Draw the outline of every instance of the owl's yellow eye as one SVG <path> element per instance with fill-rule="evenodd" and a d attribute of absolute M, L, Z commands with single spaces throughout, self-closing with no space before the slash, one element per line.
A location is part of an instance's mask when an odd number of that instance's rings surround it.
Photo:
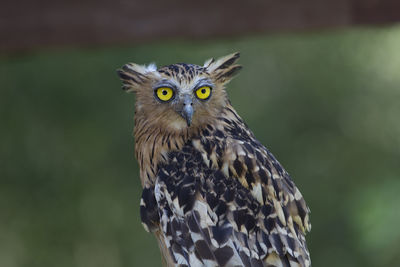
<path fill-rule="evenodd" d="M 173 97 L 174 93 L 174 92 L 171 88 L 167 87 L 161 87 L 156 90 L 156 94 L 159 99 L 163 101 L 168 101 Z"/>
<path fill-rule="evenodd" d="M 205 100 L 209 98 L 211 94 L 211 88 L 208 86 L 203 86 L 196 90 L 196 92 L 195 92 L 198 99 Z"/>

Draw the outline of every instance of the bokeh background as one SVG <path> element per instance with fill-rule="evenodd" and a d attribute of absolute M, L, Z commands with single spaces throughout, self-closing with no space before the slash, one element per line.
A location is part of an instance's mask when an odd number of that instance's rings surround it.
<path fill-rule="evenodd" d="M 115 70 L 127 62 L 167 64 L 178 62 L 203 63 L 206 59 L 241 50 L 243 70 L 229 85 L 228 92 L 234 106 L 257 136 L 276 156 L 292 176 L 311 208 L 312 232 L 307 236 L 313 266 L 398 266 L 400 259 L 400 27 L 400 10 L 395 1 L 346 1 L 251 1 L 245 5 L 240 1 L 202 2 L 197 6 L 181 1 L 115 1 L 51 2 L 43 1 L 6 3 L 0 13 L 0 267 L 88 267 L 161 266 L 155 238 L 144 231 L 140 223 L 138 206 L 141 192 L 137 164 L 134 158 L 132 133 L 134 96 L 123 93 Z"/>

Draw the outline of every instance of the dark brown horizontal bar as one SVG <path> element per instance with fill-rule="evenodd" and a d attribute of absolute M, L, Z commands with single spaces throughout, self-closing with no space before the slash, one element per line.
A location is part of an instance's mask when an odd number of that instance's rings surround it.
<path fill-rule="evenodd" d="M 330 28 L 369 24 L 387 24 L 400 21 L 400 1 L 392 0 L 279 0 L 255 0 L 251 1 L 225 0 L 206 0 L 198 1 L 176 0 L 149 0 L 145 1 L 129 0 L 108 1 L 104 0 L 58 0 L 39 0 L 35 1 L 25 0 L 15 1 L 7 0 L 1 4 L 0 13 L 0 51 L 4 52 L 36 49 L 46 47 L 114 44 L 143 42 L 144 41 L 178 37 L 191 38 L 226 36 L 254 33 L 307 30 Z"/>

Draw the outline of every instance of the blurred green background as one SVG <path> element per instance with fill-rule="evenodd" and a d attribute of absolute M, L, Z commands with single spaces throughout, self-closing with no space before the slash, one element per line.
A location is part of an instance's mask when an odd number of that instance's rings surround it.
<path fill-rule="evenodd" d="M 309 33 L 260 35 L 237 38 L 200 41 L 169 40 L 139 45 L 101 49 L 63 49 L 0 57 L 0 99 L 1 121 L 0 140 L 0 267 L 19 267 L 76 266 L 80 267 L 161 266 L 155 238 L 144 231 L 140 223 L 138 208 L 141 191 L 137 164 L 134 158 L 132 130 L 134 97 L 123 92 L 115 70 L 127 62 L 146 63 L 154 61 L 159 65 L 181 62 L 201 64 L 210 57 L 216 57 L 241 50 L 241 64 L 245 67 L 227 88 L 234 106 L 259 138 L 275 155 L 291 174 L 311 209 L 312 232 L 307 237 L 314 266 L 396 266 L 400 260 L 400 64 L 400 26 L 381 28 L 359 28 Z"/>

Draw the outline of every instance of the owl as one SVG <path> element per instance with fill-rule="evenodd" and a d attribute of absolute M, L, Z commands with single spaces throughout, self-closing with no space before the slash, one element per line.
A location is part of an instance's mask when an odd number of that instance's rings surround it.
<path fill-rule="evenodd" d="M 209 59 L 202 65 L 181 63 L 169 65 L 158 68 L 153 64 L 145 66 L 132 63 L 127 64 L 117 71 L 123 83 L 123 89 L 136 94 L 134 121 L 135 152 L 140 168 L 140 178 L 143 189 L 140 204 L 141 220 L 145 229 L 155 235 L 161 252 L 163 266 L 311 266 L 310 256 L 306 244 L 305 235 L 311 228 L 309 220 L 309 209 L 299 190 L 285 170 L 267 148 L 260 143 L 230 103 L 225 86 L 242 67 L 236 64 L 240 53 L 233 53 L 217 60 Z"/>

